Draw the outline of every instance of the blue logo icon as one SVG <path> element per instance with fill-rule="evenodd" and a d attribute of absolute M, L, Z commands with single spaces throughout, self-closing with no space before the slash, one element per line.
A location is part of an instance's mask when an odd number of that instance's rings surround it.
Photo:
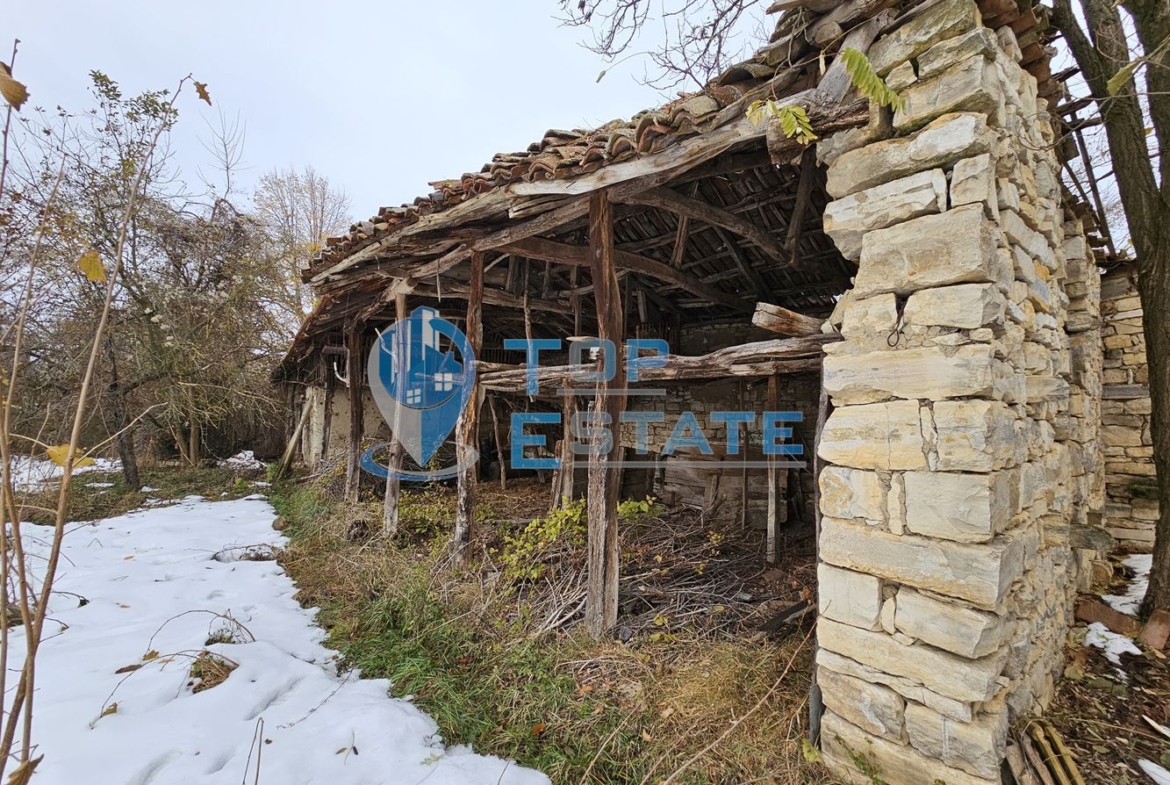
<path fill-rule="evenodd" d="M 475 359 L 468 339 L 455 325 L 441 318 L 435 309 L 419 306 L 407 319 L 397 322 L 380 334 L 371 349 L 368 360 L 368 376 L 374 400 L 392 432 L 419 466 L 426 467 L 453 430 L 473 391 L 475 376 Z M 456 475 L 463 465 L 445 469 L 394 472 L 403 479 L 441 479 Z M 374 461 L 373 452 L 387 445 L 379 445 L 366 451 L 362 458 L 363 468 L 384 478 L 390 470 Z"/>

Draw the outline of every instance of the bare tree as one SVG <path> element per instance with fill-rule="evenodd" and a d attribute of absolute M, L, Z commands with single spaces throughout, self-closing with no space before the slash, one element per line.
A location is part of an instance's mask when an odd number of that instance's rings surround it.
<path fill-rule="evenodd" d="M 662 90 L 688 85 L 692 88 L 703 87 L 712 75 L 741 59 L 761 38 L 763 12 L 767 5 L 762 0 L 559 0 L 562 15 L 561 20 L 566 26 L 588 28 L 593 39 L 585 45 L 610 63 L 625 56 L 644 55 L 651 62 L 642 81 Z M 661 35 L 645 51 L 637 51 L 644 32 L 651 27 L 661 25 Z"/>
<path fill-rule="evenodd" d="M 350 223 L 350 203 L 347 194 L 308 165 L 298 171 L 291 168 L 271 171 L 262 177 L 253 197 L 258 218 L 270 236 L 278 262 L 285 274 L 285 290 L 281 299 L 288 312 L 290 326 L 295 330 L 312 309 L 312 292 L 301 282 L 301 273 L 324 246 L 326 238 L 344 233 Z"/>

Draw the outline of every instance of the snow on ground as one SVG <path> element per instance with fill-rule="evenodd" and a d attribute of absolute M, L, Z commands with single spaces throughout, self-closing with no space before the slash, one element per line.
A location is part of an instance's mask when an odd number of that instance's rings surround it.
<path fill-rule="evenodd" d="M 265 464 L 254 456 L 254 452 L 250 450 L 246 450 L 240 452 L 233 456 L 223 460 L 217 461 L 217 466 L 224 468 L 231 468 L 239 470 L 261 470 L 265 468 Z"/>
<path fill-rule="evenodd" d="M 1115 665 L 1121 666 L 1120 656 L 1122 653 L 1141 654 L 1140 650 L 1129 637 L 1112 632 L 1099 621 L 1089 624 L 1084 644 L 1102 649 L 1107 659 Z M 1119 670 L 1120 675 L 1125 675 Z"/>
<path fill-rule="evenodd" d="M 1126 594 L 1121 596 L 1115 595 L 1105 595 L 1101 598 L 1115 610 L 1130 615 L 1136 615 L 1147 590 L 1152 562 L 1152 554 L 1135 554 L 1126 558 L 1123 564 L 1135 572 L 1135 577 L 1130 581 Z"/>
<path fill-rule="evenodd" d="M 497 758 L 480 756 L 463 747 L 444 748 L 434 721 L 409 702 L 388 697 L 389 682 L 336 675 L 336 653 L 323 646 L 324 633 L 292 597 L 297 587 L 276 562 L 239 560 L 231 555 L 263 552 L 284 541 L 271 527 L 275 511 L 260 496 L 212 503 L 193 496 L 168 507 L 143 510 L 92 524 L 72 524 L 65 540 L 59 576 L 37 668 L 34 739 L 43 758 L 32 785 L 216 785 L 256 777 L 256 757 L 261 754 L 259 781 L 280 785 L 471 784 L 548 784 L 546 776 Z M 239 664 L 224 682 L 195 694 L 189 684 L 191 657 L 203 648 Z M 214 613 L 238 620 L 237 643 L 208 643 L 209 636 L 232 625 Z M 22 633 L 14 628 L 14 650 L 21 649 Z M 248 754 L 258 729 L 263 741 Z M 44 553 L 48 542 L 29 549 Z M 8 666 L 19 666 L 20 650 Z"/>
<path fill-rule="evenodd" d="M 48 459 L 36 459 L 29 456 L 13 455 L 12 460 L 12 473 L 14 488 L 17 493 L 35 492 L 43 489 L 59 480 L 64 472 L 63 468 Z M 94 457 L 92 465 L 75 467 L 73 471 L 74 476 L 90 472 L 109 473 L 120 471 L 120 462 L 116 459 Z"/>

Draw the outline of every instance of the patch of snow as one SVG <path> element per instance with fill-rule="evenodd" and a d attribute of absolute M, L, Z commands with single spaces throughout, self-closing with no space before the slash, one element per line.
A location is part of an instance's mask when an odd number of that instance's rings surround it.
<path fill-rule="evenodd" d="M 267 488 L 272 487 L 270 483 L 262 481 L 255 481 L 250 484 L 254 487 L 259 488 Z"/>
<path fill-rule="evenodd" d="M 217 462 L 217 466 L 224 468 L 228 468 L 250 470 L 264 470 L 265 464 L 254 456 L 254 452 L 250 450 L 244 450 L 229 458 Z"/>
<path fill-rule="evenodd" d="M 41 785 L 68 785 L 93 781 L 97 771 L 102 782 L 162 785 L 213 785 L 257 775 L 253 738 L 263 721 L 260 780 L 281 785 L 368 785 L 387 783 L 548 785 L 544 774 L 461 747 L 444 747 L 433 720 L 407 701 L 388 697 L 389 682 L 336 674 L 338 654 L 322 645 L 325 633 L 312 622 L 315 611 L 302 609 L 293 598 L 297 588 L 276 561 L 214 560 L 212 555 L 249 546 L 279 547 L 287 541 L 270 527 L 276 513 L 266 501 L 253 498 L 221 502 L 189 497 L 168 507 L 143 510 L 71 529 L 64 542 L 59 576 L 38 664 L 34 741 L 43 759 L 34 778 Z M 192 657 L 204 648 L 239 665 L 222 683 L 196 693 L 189 684 Z M 236 642 L 207 644 L 210 634 L 235 625 L 225 616 L 238 622 Z M 13 668 L 21 662 L 23 630 L 12 628 Z M 49 543 L 30 539 L 27 546 L 35 564 Z M 79 608 L 77 598 L 64 592 L 80 594 L 89 601 Z M 141 666 L 132 672 L 115 673 L 127 666 Z"/>
<path fill-rule="evenodd" d="M 49 459 L 36 459 L 29 456 L 13 455 L 11 468 L 14 490 L 19 493 L 37 492 L 48 488 L 58 481 L 64 474 L 64 469 Z M 92 472 L 105 473 L 113 473 L 121 470 L 120 460 L 98 457 L 94 457 L 92 466 L 74 467 L 73 476 Z"/>
<path fill-rule="evenodd" d="M 86 486 L 93 488 L 109 488 L 114 487 L 114 483 L 110 482 L 89 482 Z"/>
<path fill-rule="evenodd" d="M 142 486 L 139 490 L 143 493 L 147 493 L 158 492 L 160 489 L 148 486 Z"/>
<path fill-rule="evenodd" d="M 1130 582 L 1125 595 L 1105 595 L 1101 598 L 1116 611 L 1135 616 L 1147 591 L 1152 563 L 1152 554 L 1134 554 L 1124 559 L 1123 564 L 1134 572 L 1134 577 Z"/>
<path fill-rule="evenodd" d="M 1144 759 L 1138 761 L 1139 767 L 1158 785 L 1170 785 L 1170 771 L 1156 763 Z"/>
<path fill-rule="evenodd" d="M 1141 651 L 1130 638 L 1110 631 L 1105 625 L 1099 622 L 1094 622 L 1088 626 L 1084 642 L 1088 646 L 1096 647 L 1102 650 L 1106 658 L 1117 667 L 1118 674 L 1123 680 L 1127 680 L 1127 676 L 1121 667 L 1120 654 L 1127 653 L 1141 656 Z"/>

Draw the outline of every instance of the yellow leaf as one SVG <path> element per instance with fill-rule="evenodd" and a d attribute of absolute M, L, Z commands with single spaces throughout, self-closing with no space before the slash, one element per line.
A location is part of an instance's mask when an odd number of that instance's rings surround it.
<path fill-rule="evenodd" d="M 49 447 L 46 451 L 49 458 L 56 464 L 63 467 L 65 466 L 68 455 L 69 445 L 60 445 L 53 447 Z M 80 457 L 75 459 L 73 466 L 74 469 L 94 465 L 95 461 L 91 458 L 87 457 Z"/>
<path fill-rule="evenodd" d="M 118 705 L 116 701 L 105 708 L 101 713 L 100 717 L 110 716 L 108 715 L 116 714 L 118 710 Z"/>
<path fill-rule="evenodd" d="M 88 280 L 92 282 L 100 282 L 106 280 L 106 272 L 99 253 L 92 249 L 82 254 L 78 261 L 78 269 L 85 274 Z"/>
<path fill-rule="evenodd" d="M 198 98 L 206 102 L 210 107 L 212 103 L 206 84 L 195 80 L 194 85 Z"/>
<path fill-rule="evenodd" d="M 664 626 L 669 622 L 666 616 L 662 614 L 659 614 L 654 617 L 653 622 L 654 625 L 659 627 Z"/>
<path fill-rule="evenodd" d="M 142 659 L 147 662 L 158 658 L 160 653 L 156 650 L 150 650 L 144 655 Z"/>
<path fill-rule="evenodd" d="M 7 785 L 27 785 L 30 781 L 33 774 L 36 768 L 43 758 L 43 755 L 36 758 L 27 760 L 20 764 L 16 769 L 12 771 L 7 781 Z"/>
<path fill-rule="evenodd" d="M 819 762 L 821 759 L 821 752 L 807 740 L 802 738 L 802 754 L 805 760 L 812 763 Z"/>
<path fill-rule="evenodd" d="M 547 727 L 545 723 L 539 722 L 533 725 L 531 729 L 531 734 L 534 736 L 538 736 L 542 735 Z"/>
<path fill-rule="evenodd" d="M 26 86 L 12 77 L 10 67 L 4 63 L 0 63 L 0 94 L 8 104 L 19 111 L 27 99 L 29 94 Z"/>

